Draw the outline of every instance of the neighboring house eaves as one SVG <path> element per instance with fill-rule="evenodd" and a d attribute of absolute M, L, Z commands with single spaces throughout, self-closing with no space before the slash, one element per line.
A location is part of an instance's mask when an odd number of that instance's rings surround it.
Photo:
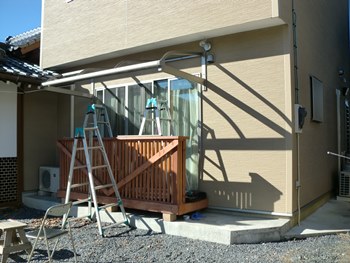
<path fill-rule="evenodd" d="M 41 29 L 39 26 L 38 28 L 25 32 L 16 36 L 11 36 L 7 37 L 5 43 L 7 46 L 9 52 L 16 57 L 20 59 L 30 63 L 39 64 L 40 54 L 41 33 Z"/>
<path fill-rule="evenodd" d="M 48 80 L 52 77 L 56 77 L 58 74 L 54 73 L 53 71 L 43 70 L 36 64 L 29 63 L 15 57 L 13 57 L 9 51 L 5 49 L 6 45 L 1 43 L 0 50 L 0 79 L 7 81 L 7 80 L 15 82 L 25 82 L 33 84 L 37 84 L 40 85 L 42 81 Z"/>
<path fill-rule="evenodd" d="M 39 26 L 38 28 L 28 31 L 13 37 L 11 36 L 9 36 L 6 40 L 6 44 L 8 44 L 12 46 L 16 46 L 21 48 L 30 46 L 38 42 L 40 42 L 41 34 L 41 29 Z"/>

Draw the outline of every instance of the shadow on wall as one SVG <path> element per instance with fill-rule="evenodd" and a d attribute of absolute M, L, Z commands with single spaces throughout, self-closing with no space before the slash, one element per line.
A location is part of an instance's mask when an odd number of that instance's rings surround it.
<path fill-rule="evenodd" d="M 274 211 L 274 203 L 279 200 L 283 193 L 266 180 L 257 172 L 248 172 L 252 182 L 232 182 L 232 176 L 225 166 L 225 162 L 223 156 L 223 151 L 287 151 L 292 149 L 292 134 L 284 128 L 291 127 L 292 123 L 290 119 L 278 108 L 255 90 L 221 65 L 215 64 L 217 68 L 232 80 L 234 84 L 247 91 L 276 113 L 285 125 L 282 126 L 275 122 L 243 101 L 238 99 L 214 84 L 208 81 L 207 86 L 209 91 L 214 93 L 234 106 L 245 112 L 252 118 L 257 120 L 272 131 L 278 134 L 277 137 L 261 138 L 247 138 L 232 115 L 207 97 L 203 95 L 202 99 L 206 104 L 217 112 L 233 129 L 232 134 L 236 133 L 239 138 L 217 138 L 214 129 L 205 124 L 202 125 L 202 129 L 203 149 L 201 153 L 200 168 L 202 172 L 200 180 L 201 189 L 205 189 L 208 195 L 216 204 L 221 203 L 227 206 L 242 209 L 261 209 L 269 211 Z M 222 173 L 212 176 L 206 169 L 204 163 L 208 163 Z M 216 160 L 210 157 L 205 151 L 210 151 L 216 155 Z M 210 178 L 205 180 L 203 177 Z"/>
<path fill-rule="evenodd" d="M 283 193 L 277 189 L 267 181 L 263 177 L 256 173 L 251 172 L 249 175 L 252 181 L 248 182 L 235 182 L 213 181 L 206 181 L 201 183 L 205 186 L 207 183 L 211 187 L 204 187 L 207 189 L 212 189 L 207 194 L 214 197 L 216 202 L 222 203 L 229 204 L 229 207 L 233 207 L 239 209 L 244 209 L 248 210 L 263 207 L 267 211 L 274 211 L 274 203 L 279 200 Z"/>

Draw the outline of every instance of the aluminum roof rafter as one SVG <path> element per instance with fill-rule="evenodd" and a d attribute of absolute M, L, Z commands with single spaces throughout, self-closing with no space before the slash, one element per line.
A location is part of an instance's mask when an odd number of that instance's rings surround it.
<path fill-rule="evenodd" d="M 167 73 L 174 76 L 186 79 L 190 81 L 198 83 L 204 86 L 206 80 L 200 77 L 192 75 L 186 72 L 180 70 L 169 65 L 168 62 L 185 59 L 203 56 L 203 53 L 197 52 L 175 51 L 169 51 L 163 55 L 161 59 L 153 61 L 136 64 L 120 67 L 108 69 L 87 73 L 85 73 L 47 81 L 41 84 L 43 90 L 58 92 L 60 91 L 57 89 L 51 89 L 60 85 L 67 85 L 72 84 L 76 82 L 90 79 L 91 80 L 102 77 L 107 76 L 114 75 L 148 69 L 156 68 L 160 71 Z"/>

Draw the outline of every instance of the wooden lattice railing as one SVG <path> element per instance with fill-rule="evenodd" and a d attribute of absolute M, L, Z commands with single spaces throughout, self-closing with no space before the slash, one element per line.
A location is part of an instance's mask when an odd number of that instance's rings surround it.
<path fill-rule="evenodd" d="M 201 202 L 200 208 L 196 206 L 196 203 L 186 204 L 185 201 L 185 171 L 186 158 L 185 154 L 186 146 L 186 137 L 180 136 L 162 137 L 164 136 L 119 136 L 115 138 L 105 138 L 104 143 L 111 167 L 121 195 L 125 207 L 178 215 L 199 209 L 207 206 L 207 200 Z M 60 189 L 58 192 L 58 197 L 64 197 L 67 183 L 73 143 L 73 139 L 62 139 L 57 142 L 60 154 Z M 97 191 L 98 203 L 108 203 L 115 200 L 113 189 L 102 189 Z M 107 171 L 103 169 L 99 169 L 95 175 L 94 179 L 98 185 L 108 183 L 108 176 Z M 88 192 L 87 186 L 72 189 L 71 198 L 76 199 L 85 198 Z M 87 174 L 86 169 L 74 171 L 73 183 L 82 183 L 87 181 Z M 83 151 L 78 151 L 76 161 L 79 166 L 85 163 L 85 159 Z M 97 152 L 93 157 L 93 167 L 102 163 L 102 155 Z"/>

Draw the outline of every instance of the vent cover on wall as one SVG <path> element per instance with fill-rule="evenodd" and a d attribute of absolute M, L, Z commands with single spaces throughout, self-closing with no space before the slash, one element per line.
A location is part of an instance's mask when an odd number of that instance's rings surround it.
<path fill-rule="evenodd" d="M 350 172 L 348 172 L 342 171 L 340 174 L 339 191 L 339 196 L 344 197 L 350 197 Z"/>
<path fill-rule="evenodd" d="M 57 167 L 48 167 L 44 166 L 39 168 L 39 190 L 53 193 L 58 191 L 59 186 L 59 168 Z"/>

